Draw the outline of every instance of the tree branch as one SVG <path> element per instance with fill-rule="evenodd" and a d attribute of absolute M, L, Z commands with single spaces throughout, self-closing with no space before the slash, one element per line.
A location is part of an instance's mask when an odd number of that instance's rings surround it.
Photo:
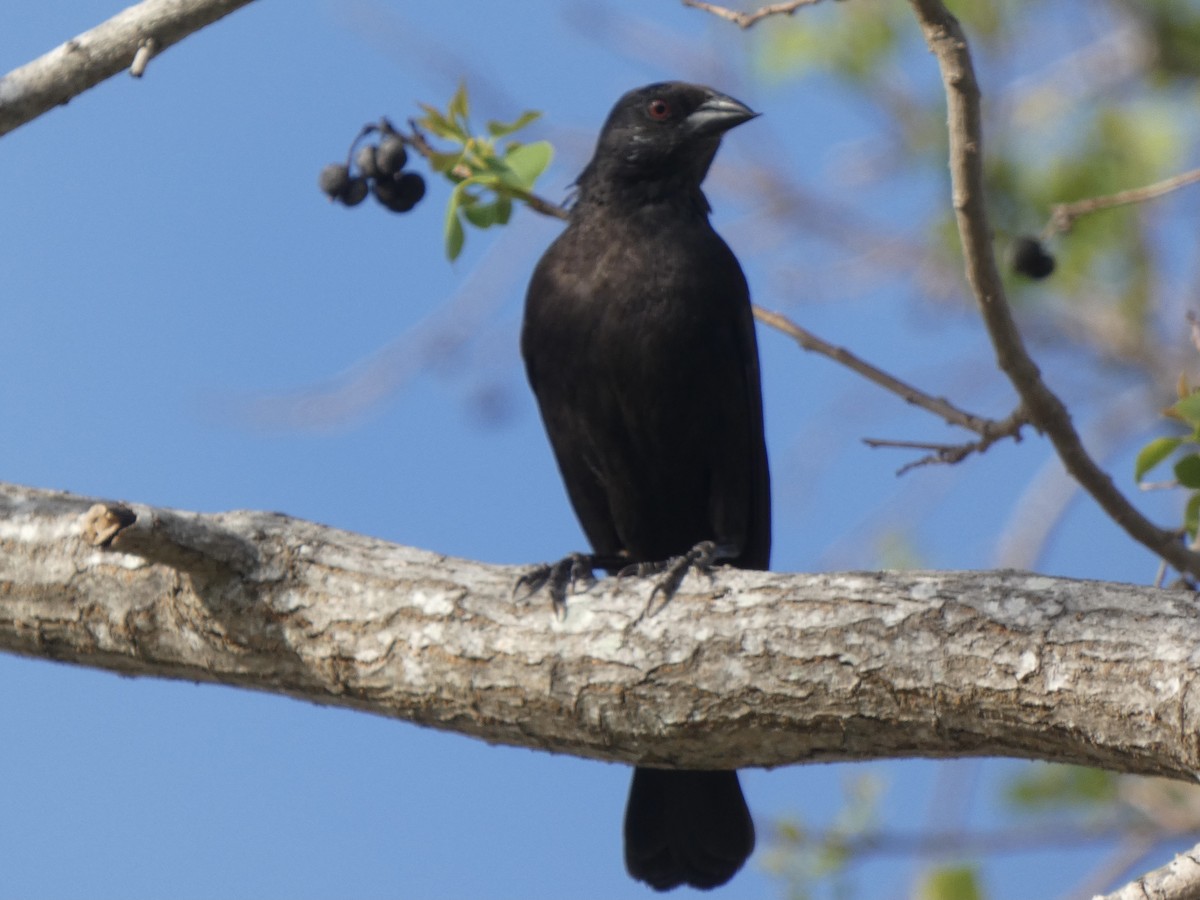
<path fill-rule="evenodd" d="M 931 454 L 904 466 L 900 473 L 920 465 L 931 463 L 957 463 L 973 452 L 983 452 L 998 440 L 1009 437 L 1019 442 L 1021 430 L 1029 421 L 1020 407 L 1002 421 L 981 417 L 959 409 L 944 398 L 929 395 L 865 361 L 844 348 L 830 344 L 781 314 L 756 305 L 753 310 L 757 320 L 794 339 L 802 349 L 823 355 L 910 403 L 940 417 L 949 424 L 964 428 L 980 435 L 980 440 L 959 445 L 887 441 L 879 439 L 863 439 L 871 447 L 889 446 L 931 450 Z"/>
<path fill-rule="evenodd" d="M 1083 215 L 1120 206 L 1143 202 L 1160 197 L 1186 186 L 1200 182 L 1200 168 L 1187 171 L 1151 184 L 1106 195 L 1057 204 L 1052 207 L 1050 219 L 1043 231 L 1043 238 L 1055 233 L 1065 233 L 1070 231 L 1075 221 Z"/>
<path fill-rule="evenodd" d="M 992 235 L 984 198 L 980 93 L 965 36 L 958 22 L 939 0 L 909 0 L 941 71 L 947 99 L 952 198 L 965 260 L 966 275 L 992 341 L 998 365 L 1014 385 L 1032 424 L 1048 436 L 1067 470 L 1118 525 L 1139 542 L 1181 571 L 1200 576 L 1200 555 L 1188 550 L 1173 531 L 1158 527 L 1143 516 L 1114 485 L 1111 478 L 1087 453 L 1061 400 L 1048 388 L 1026 349 L 1011 313 L 991 245 Z"/>
<path fill-rule="evenodd" d="M 139 78 L 150 57 L 250 2 L 252 0 L 143 0 L 96 27 L 70 40 L 40 57 L 0 78 L 0 136 L 5 134 L 76 96 L 137 62 L 133 72 Z"/>
<path fill-rule="evenodd" d="M 607 580 L 569 599 L 567 618 L 559 623 L 546 596 L 510 599 L 518 570 L 452 559 L 273 514 L 246 512 L 205 515 L 106 502 L 15 486 L 0 486 L 0 649 L 125 673 L 231 684 L 411 721 L 497 742 L 622 762 L 716 768 L 912 756 L 1018 756 L 1190 779 L 1200 764 L 1200 629 L 1193 594 L 1011 573 L 856 573 L 805 575 L 725 571 L 711 584 L 690 579 L 663 610 L 646 617 L 650 583 L 636 579 Z"/>
<path fill-rule="evenodd" d="M 744 30 L 765 18 L 778 15 L 792 16 L 801 7 L 817 4 L 821 0 L 793 0 L 767 5 L 749 13 L 737 11 L 702 0 L 682 0 L 683 5 L 701 10 L 733 23 Z"/>
<path fill-rule="evenodd" d="M 1114 892 L 1101 896 L 1096 896 L 1093 900 L 1196 900 L 1200 895 L 1200 845 L 1177 856 L 1169 863 L 1144 875 Z"/>
<path fill-rule="evenodd" d="M 1019 442 L 1021 438 L 1020 431 L 1029 422 L 1019 407 L 1003 421 L 988 420 L 989 427 L 978 440 L 955 444 L 870 438 L 864 438 L 862 442 L 873 448 L 891 447 L 895 448 L 925 450 L 928 454 L 905 464 L 897 471 L 897 475 L 902 475 L 917 467 L 936 464 L 955 465 L 973 453 L 983 453 L 993 444 L 1002 439 L 1009 438 Z"/>

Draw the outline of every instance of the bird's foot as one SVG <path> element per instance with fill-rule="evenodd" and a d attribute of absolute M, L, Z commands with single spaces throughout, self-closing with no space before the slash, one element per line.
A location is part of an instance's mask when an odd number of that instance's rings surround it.
<path fill-rule="evenodd" d="M 589 587 L 595 582 L 594 570 L 598 565 L 597 557 L 589 554 L 572 553 L 557 562 L 537 565 L 518 579 L 513 588 L 513 596 L 520 594 L 524 597 L 532 596 L 544 587 L 548 587 L 556 618 L 561 621 L 565 618 L 567 594 L 575 592 L 577 584 L 582 583 Z"/>
<path fill-rule="evenodd" d="M 713 567 L 720 562 L 735 558 L 738 554 L 737 547 L 712 541 L 701 541 L 685 554 L 662 561 L 633 563 L 618 572 L 618 577 L 635 575 L 641 577 L 656 574 L 661 574 L 651 593 L 645 616 L 653 616 L 662 610 L 678 590 L 689 571 L 694 571 L 711 579 Z"/>
<path fill-rule="evenodd" d="M 668 568 L 675 558 L 665 560 L 633 562 L 625 565 L 617 571 L 616 575 L 618 588 L 623 579 L 628 577 L 641 578 L 662 573 Z"/>

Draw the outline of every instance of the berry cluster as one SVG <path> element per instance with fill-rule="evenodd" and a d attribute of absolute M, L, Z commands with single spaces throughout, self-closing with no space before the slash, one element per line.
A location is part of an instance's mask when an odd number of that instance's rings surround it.
<path fill-rule="evenodd" d="M 382 131 L 384 135 L 378 144 L 365 144 L 355 154 L 352 145 L 349 163 L 331 163 L 322 169 L 319 178 L 320 189 L 330 200 L 339 202 L 349 207 L 356 206 L 364 200 L 369 192 L 387 209 L 400 213 L 410 211 L 424 196 L 426 188 L 424 179 L 419 173 L 402 171 L 409 159 L 403 138 L 389 128 L 377 128 L 370 126 L 361 137 L 376 130 Z"/>
<path fill-rule="evenodd" d="M 1009 258 L 1012 269 L 1017 273 L 1032 279 L 1041 279 L 1050 275 L 1055 270 L 1056 260 L 1037 238 L 1023 234 L 1015 239 L 1010 249 Z"/>

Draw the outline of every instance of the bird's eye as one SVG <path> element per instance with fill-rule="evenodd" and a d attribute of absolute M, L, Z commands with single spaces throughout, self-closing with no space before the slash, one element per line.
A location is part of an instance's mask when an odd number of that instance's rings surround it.
<path fill-rule="evenodd" d="M 668 102 L 660 98 L 657 98 L 650 101 L 647 107 L 647 112 L 652 119 L 659 121 L 667 120 L 672 115 L 672 107 Z"/>

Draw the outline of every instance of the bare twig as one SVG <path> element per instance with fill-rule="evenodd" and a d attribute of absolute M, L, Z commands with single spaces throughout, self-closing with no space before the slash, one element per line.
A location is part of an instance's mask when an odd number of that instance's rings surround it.
<path fill-rule="evenodd" d="M 142 77 L 149 62 L 158 51 L 157 41 L 152 37 L 148 37 L 140 43 L 130 67 L 130 73 L 132 77 L 138 78 Z"/>
<path fill-rule="evenodd" d="M 845 349 L 826 342 L 781 314 L 757 306 L 755 312 L 757 320 L 775 328 L 796 341 L 802 349 L 818 353 L 835 361 L 901 397 L 911 404 L 919 406 L 953 424 L 965 428 L 978 434 L 985 434 L 991 421 L 960 410 L 943 398 L 934 397 L 924 393 L 861 359 Z"/>
<path fill-rule="evenodd" d="M 1133 506 L 1086 451 L 1062 401 L 1048 388 L 1025 348 L 1007 301 L 992 247 L 992 231 L 986 211 L 983 182 L 980 94 L 965 36 L 958 22 L 940 0 L 909 0 L 941 70 L 948 104 L 950 156 L 953 202 L 965 260 L 966 275 L 991 338 L 998 365 L 1014 385 L 1032 424 L 1047 435 L 1067 470 L 1087 490 L 1106 513 L 1132 537 L 1182 571 L 1200 575 L 1200 556 L 1181 545 L 1174 533 L 1150 522 Z"/>
<path fill-rule="evenodd" d="M 1111 195 L 1088 198 L 1067 203 L 1056 204 L 1052 209 L 1050 219 L 1043 231 L 1043 236 L 1048 237 L 1055 233 L 1067 233 L 1079 217 L 1105 209 L 1147 201 L 1200 181 L 1200 167 L 1139 188 L 1125 190 Z"/>
<path fill-rule="evenodd" d="M 97 26 L 0 78 L 0 135 L 5 134 L 61 104 L 132 65 L 140 47 L 153 43 L 152 54 L 157 54 L 186 37 L 245 5 L 252 0 L 144 0 Z M 143 66 L 149 57 L 143 53 Z"/>
<path fill-rule="evenodd" d="M 731 22 L 743 29 L 749 28 L 762 19 L 777 15 L 791 16 L 802 7 L 814 5 L 821 0 L 795 0 L 767 5 L 749 13 L 741 12 L 700 0 L 682 0 L 683 5 L 704 11 Z"/>
<path fill-rule="evenodd" d="M 569 218 L 569 212 L 564 206 L 556 204 L 530 192 L 513 190 L 513 193 L 535 211 L 546 216 L 558 218 L 565 221 Z"/>
<path fill-rule="evenodd" d="M 1109 894 L 1096 896 L 1093 900 L 1195 900 L 1200 894 L 1200 845 L 1176 856 L 1171 862 L 1144 875 L 1140 878 Z"/>
<path fill-rule="evenodd" d="M 913 469 L 926 465 L 937 464 L 951 465 L 959 463 L 969 455 L 985 452 L 991 445 L 1002 439 L 1010 437 L 1015 441 L 1021 441 L 1020 431 L 1029 421 L 1020 407 L 1002 421 L 987 420 L 987 426 L 979 440 L 955 444 L 864 438 L 863 442 L 873 448 L 891 447 L 931 451 L 927 455 L 904 465 L 897 471 L 897 475 L 902 475 Z"/>
<path fill-rule="evenodd" d="M 922 408 L 946 421 L 980 435 L 981 441 L 961 446 L 970 448 L 960 453 L 957 459 L 950 459 L 960 448 L 950 445 L 878 441 L 866 440 L 870 446 L 906 446 L 911 448 L 946 451 L 947 459 L 927 460 L 931 462 L 956 462 L 972 452 L 981 451 L 1000 439 L 1010 436 L 1019 441 L 1021 428 L 1029 422 L 1023 411 L 1019 408 L 1003 420 L 998 421 L 965 412 L 944 399 L 927 394 L 863 360 L 844 348 L 826 342 L 781 314 L 756 306 L 755 315 L 757 320 L 776 329 L 795 340 L 802 349 L 821 354 L 904 399 L 908 403 Z M 913 466 L 906 466 L 902 472 Z"/>

